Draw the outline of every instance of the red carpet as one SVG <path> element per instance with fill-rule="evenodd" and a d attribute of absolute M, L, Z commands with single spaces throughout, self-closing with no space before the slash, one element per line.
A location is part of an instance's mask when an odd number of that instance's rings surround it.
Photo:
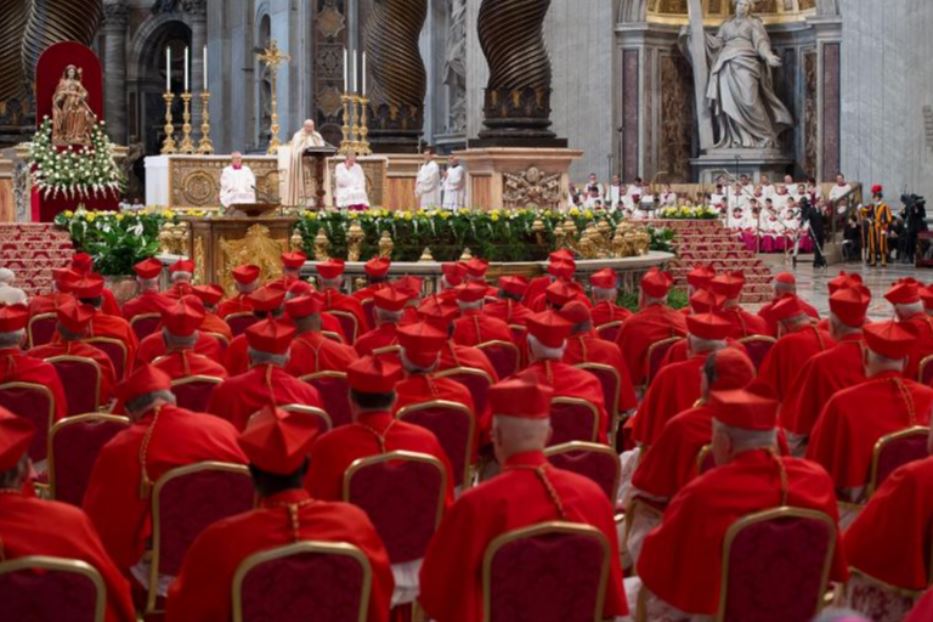
<path fill-rule="evenodd" d="M 15 286 L 21 288 L 30 296 L 51 291 L 53 286 L 51 269 L 68 265 L 74 252 L 70 237 L 67 232 L 56 230 L 51 223 L 10 223 L 0 225 L 0 267 L 7 267 L 16 273 Z"/>
<path fill-rule="evenodd" d="M 678 257 L 671 265 L 677 287 L 686 287 L 686 275 L 692 267 L 698 264 L 712 264 L 718 272 L 725 271 L 741 271 L 745 274 L 746 282 L 741 303 L 763 303 L 769 301 L 772 297 L 770 282 L 772 278 L 771 272 L 755 254 L 745 249 L 733 232 L 727 229 L 717 220 L 660 220 L 649 223 L 653 226 L 670 228 L 676 233 L 673 242 Z"/>

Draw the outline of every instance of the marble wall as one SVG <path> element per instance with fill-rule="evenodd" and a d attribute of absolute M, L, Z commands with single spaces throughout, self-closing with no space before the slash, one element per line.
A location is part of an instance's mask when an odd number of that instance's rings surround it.
<path fill-rule="evenodd" d="M 924 107 L 933 105 L 933 38 L 930 34 L 930 26 L 933 22 L 933 3 L 928 0 L 899 0 L 887 3 L 874 0 L 844 0 L 840 3 L 843 22 L 843 44 L 841 50 L 841 167 L 848 177 L 870 184 L 881 183 L 886 187 L 888 199 L 894 199 L 906 190 L 933 198 L 933 127 L 925 126 Z"/>

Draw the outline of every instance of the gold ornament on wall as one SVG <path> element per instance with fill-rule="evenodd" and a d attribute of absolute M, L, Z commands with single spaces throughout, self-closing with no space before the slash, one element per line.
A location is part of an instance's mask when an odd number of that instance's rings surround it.
<path fill-rule="evenodd" d="M 313 254 L 316 261 L 325 261 L 330 258 L 329 254 L 330 242 L 326 234 L 323 229 L 320 229 L 315 237 L 314 242 Z"/>
<path fill-rule="evenodd" d="M 291 250 L 296 251 L 302 251 L 304 246 L 303 239 L 297 228 L 292 234 L 290 238 L 290 246 Z"/>
<path fill-rule="evenodd" d="M 503 204 L 506 209 L 533 208 L 550 208 L 555 209 L 559 207 L 562 198 L 560 173 L 547 173 L 534 166 L 530 166 L 524 171 L 503 173 Z"/>
<path fill-rule="evenodd" d="M 378 251 L 379 257 L 390 258 L 394 249 L 394 243 L 387 229 L 382 232 L 382 233 L 378 243 Z"/>
<path fill-rule="evenodd" d="M 365 233 L 359 223 L 354 220 L 347 232 L 348 260 L 354 262 L 360 260 L 363 242 L 365 241 Z"/>
<path fill-rule="evenodd" d="M 261 273 L 266 280 L 277 278 L 282 273 L 281 262 L 281 255 L 287 243 L 284 239 L 280 242 L 270 238 L 270 231 L 265 225 L 255 224 L 248 228 L 244 238 L 237 240 L 226 240 L 223 236 L 218 240 L 222 258 L 220 278 L 223 289 L 231 293 L 234 289 L 231 271 L 233 267 L 246 264 L 255 264 L 261 269 Z"/>

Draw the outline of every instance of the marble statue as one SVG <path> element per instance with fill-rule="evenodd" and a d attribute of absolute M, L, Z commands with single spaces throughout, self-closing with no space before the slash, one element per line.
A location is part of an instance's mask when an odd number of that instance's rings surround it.
<path fill-rule="evenodd" d="M 445 59 L 445 74 L 444 83 L 448 86 L 450 96 L 448 113 L 447 132 L 453 134 L 463 134 L 466 130 L 466 69 L 465 65 L 466 51 L 466 0 L 450 0 Z"/>
<path fill-rule="evenodd" d="M 704 33 L 705 46 L 698 46 L 695 40 L 690 41 L 689 47 L 695 75 L 700 76 L 708 72 L 706 84 L 697 84 L 698 90 L 705 93 L 705 102 L 718 131 L 718 139 L 712 147 L 719 149 L 775 149 L 779 147 L 778 135 L 793 124 L 790 112 L 776 95 L 772 81 L 771 68 L 781 67 L 781 59 L 772 50 L 770 40 L 762 21 L 752 14 L 752 0 L 732 0 L 735 7 L 735 14 L 721 25 L 715 35 Z M 702 11 L 690 11 L 690 30 L 681 33 L 691 39 L 702 30 Z M 698 116 L 702 119 L 707 111 L 701 110 Z"/>
<path fill-rule="evenodd" d="M 90 145 L 92 129 L 97 119 L 87 102 L 88 93 L 81 81 L 82 77 L 82 71 L 74 65 L 67 65 L 53 95 L 52 110 L 52 133 L 53 143 L 57 145 Z"/>

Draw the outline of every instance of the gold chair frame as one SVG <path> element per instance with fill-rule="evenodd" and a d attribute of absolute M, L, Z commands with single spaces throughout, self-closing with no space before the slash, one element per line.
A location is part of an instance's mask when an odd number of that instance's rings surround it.
<path fill-rule="evenodd" d="M 621 328 L 623 321 L 621 320 L 612 320 L 614 321 L 607 322 L 597 326 L 594 329 L 598 337 L 602 338 L 602 332 L 604 329 L 615 328 Z"/>
<path fill-rule="evenodd" d="M 738 338 L 738 343 L 744 346 L 749 343 L 756 342 L 763 342 L 770 343 L 772 347 L 773 347 L 777 340 L 776 338 L 768 335 L 758 334 L 752 334 L 739 339 Z"/>
<path fill-rule="evenodd" d="M 359 548 L 348 543 L 305 540 L 252 554 L 241 561 L 234 575 L 232 586 L 232 622 L 244 622 L 242 603 L 243 582 L 250 571 L 261 564 L 286 557 L 304 554 L 333 555 L 351 558 L 357 562 L 363 571 L 363 578 L 357 622 L 366 622 L 368 615 L 370 597 L 372 586 L 372 570 L 369 560 Z"/>
<path fill-rule="evenodd" d="M 0 384 L 0 391 L 15 389 L 26 389 L 38 392 L 48 399 L 49 406 L 47 430 L 47 435 L 51 433 L 52 428 L 55 422 L 56 405 L 54 396 L 49 388 L 43 385 L 27 382 L 16 381 Z"/>
<path fill-rule="evenodd" d="M 331 379 L 340 379 L 347 380 L 347 373 L 333 370 L 322 370 L 314 373 L 304 375 L 299 377 L 299 380 L 306 382 L 313 380 L 330 378 Z"/>
<path fill-rule="evenodd" d="M 864 498 L 866 502 L 876 492 L 878 485 L 878 471 L 881 452 L 891 443 L 908 437 L 919 436 L 928 437 L 930 433 L 930 428 L 925 426 L 913 426 L 908 428 L 886 435 L 877 440 L 873 448 L 868 482 L 865 491 Z"/>
<path fill-rule="evenodd" d="M 454 367 L 439 371 L 431 375 L 436 378 L 446 378 L 457 375 L 468 375 L 481 377 L 487 381 L 490 386 L 495 384 L 489 373 L 484 370 L 478 368 L 463 366 L 458 367 Z"/>
<path fill-rule="evenodd" d="M 89 337 L 83 342 L 93 345 L 100 343 L 110 344 L 119 346 L 121 353 L 122 351 L 123 367 L 123 377 L 125 377 L 130 371 L 129 367 L 130 363 L 128 360 L 128 352 L 126 344 L 118 339 L 110 337 Z M 121 378 L 119 376 L 117 380 L 118 382 Z"/>
<path fill-rule="evenodd" d="M 343 501 L 350 503 L 350 495 L 353 476 L 365 468 L 391 461 L 396 461 L 429 464 L 437 469 L 441 477 L 436 509 L 434 526 L 436 531 L 443 516 L 446 500 L 447 474 L 441 461 L 435 457 L 428 454 L 403 450 L 397 450 L 380 454 L 359 458 L 353 461 L 344 473 L 342 489 L 342 497 Z"/>
<path fill-rule="evenodd" d="M 283 410 L 290 413 L 296 413 L 315 417 L 324 423 L 326 427 L 320 431 L 322 434 L 333 429 L 333 423 L 328 413 L 322 409 L 317 407 L 301 404 L 296 404 L 292 403 L 278 406 Z"/>
<path fill-rule="evenodd" d="M 512 342 L 500 340 L 492 340 L 480 343 L 474 347 L 480 350 L 485 354 L 487 349 L 495 347 L 514 351 L 516 363 L 515 373 L 521 371 L 522 359 L 522 354 L 520 349 Z M 506 378 L 502 378 L 499 380 L 503 380 Z"/>
<path fill-rule="evenodd" d="M 379 348 L 375 348 L 372 352 L 373 357 L 380 356 L 388 354 L 397 354 L 401 352 L 401 345 L 394 345 L 384 346 Z"/>
<path fill-rule="evenodd" d="M 100 572 L 88 563 L 80 560 L 49 556 L 35 555 L 22 557 L 6 561 L 0 561 L 0 575 L 12 572 L 31 569 L 40 569 L 53 572 L 64 572 L 79 575 L 91 581 L 96 593 L 94 609 L 94 622 L 104 622 L 106 610 L 107 590 Z"/>
<path fill-rule="evenodd" d="M 229 324 L 229 319 L 237 319 L 245 317 L 256 317 L 252 311 L 238 311 L 227 315 L 221 318 Z"/>
<path fill-rule="evenodd" d="M 205 334 L 216 339 L 220 342 L 224 344 L 225 347 L 230 345 L 230 341 L 226 336 L 220 333 L 214 332 L 205 332 Z"/>
<path fill-rule="evenodd" d="M 352 336 L 346 336 L 350 343 L 355 343 L 357 338 L 359 337 L 359 321 L 353 313 L 346 311 L 330 309 L 327 312 L 337 318 L 345 317 L 352 321 L 353 328 L 353 332 Z"/>
<path fill-rule="evenodd" d="M 473 449 L 476 430 L 476 417 L 474 412 L 464 404 L 447 400 L 434 400 L 425 402 L 408 405 L 398 410 L 395 415 L 396 419 L 405 421 L 406 416 L 420 411 L 438 407 L 461 412 L 467 415 L 469 420 L 469 425 L 465 451 L 464 471 L 462 475 L 462 485 L 465 489 L 469 484 L 473 458 Z"/>
<path fill-rule="evenodd" d="M 923 378 L 925 369 L 928 365 L 933 364 L 933 354 L 926 356 L 919 362 L 918 369 L 917 381 L 923 384 Z"/>
<path fill-rule="evenodd" d="M 781 506 L 747 515 L 732 523 L 726 532 L 723 547 L 723 562 L 721 574 L 719 604 L 715 618 L 715 622 L 723 622 L 724 618 L 728 591 L 729 561 L 732 544 L 740 532 L 751 525 L 786 518 L 797 518 L 813 520 L 821 522 L 827 527 L 830 535 L 830 540 L 821 572 L 821 580 L 814 606 L 814 616 L 822 608 L 827 587 L 834 553 L 838 538 L 835 522 L 824 513 L 815 510 L 788 506 Z"/>
<path fill-rule="evenodd" d="M 707 444 L 703 445 L 697 455 L 695 462 L 696 472 L 697 477 L 702 474 L 702 469 L 703 465 L 707 458 L 712 452 L 712 443 Z"/>
<path fill-rule="evenodd" d="M 551 399 L 550 403 L 552 408 L 556 404 L 578 406 L 584 406 L 591 411 L 593 418 L 593 424 L 590 439 L 584 442 L 598 443 L 600 419 L 598 409 L 595 404 L 585 399 L 565 396 L 559 396 Z M 584 440 L 582 439 L 574 439 L 577 440 Z"/>
<path fill-rule="evenodd" d="M 55 462 L 53 449 L 55 436 L 64 428 L 85 423 L 123 423 L 128 428 L 131 422 L 128 417 L 99 413 L 88 413 L 86 414 L 76 415 L 67 417 L 57 422 L 50 428 L 48 437 L 47 462 L 48 483 L 49 491 L 51 498 L 55 500 L 56 492 L 56 479 Z"/>
<path fill-rule="evenodd" d="M 99 364 L 92 358 L 70 355 L 60 355 L 45 359 L 46 362 L 53 364 L 60 362 L 70 362 L 79 363 L 92 366 L 96 371 L 96 380 L 94 388 L 94 400 L 95 408 L 100 409 L 101 405 L 101 397 L 102 371 Z"/>
<path fill-rule="evenodd" d="M 685 338 L 683 337 L 677 336 L 667 338 L 656 341 L 649 345 L 644 363 L 645 369 L 646 386 L 650 384 L 653 379 L 653 376 L 651 372 L 651 362 L 654 352 L 659 348 L 665 347 L 670 348 L 675 343 Z M 660 366 L 657 371 L 660 371 Z"/>
<path fill-rule="evenodd" d="M 610 499 L 614 507 L 621 478 L 621 461 L 619 455 L 608 445 L 579 441 L 572 441 L 556 445 L 545 448 L 544 453 L 545 457 L 549 457 L 566 453 L 579 452 L 585 452 L 602 454 L 611 456 L 615 465 L 612 489 L 617 494 Z"/>
<path fill-rule="evenodd" d="M 41 320 L 55 319 L 57 323 L 57 313 L 51 312 L 49 313 L 45 313 L 37 314 L 29 318 L 26 329 L 27 345 L 27 350 L 35 347 L 33 335 L 33 324 L 38 321 Z"/>
<path fill-rule="evenodd" d="M 142 313 L 136 315 L 129 319 L 130 328 L 134 329 L 134 336 L 135 334 L 135 323 L 140 320 L 157 318 L 161 320 L 161 313 Z"/>
<path fill-rule="evenodd" d="M 596 370 L 608 373 L 615 379 L 615 390 L 613 391 L 612 404 L 605 404 L 607 412 L 612 415 L 611 430 L 612 435 L 611 438 L 615 438 L 618 429 L 620 414 L 618 408 L 621 390 L 621 378 L 617 369 L 608 364 L 592 362 L 585 362 L 574 365 L 576 368 L 588 371 Z"/>
<path fill-rule="evenodd" d="M 594 622 L 602 622 L 604 618 L 603 613 L 608 582 L 611 551 L 607 538 L 601 531 L 590 525 L 560 521 L 548 521 L 509 531 L 494 538 L 486 548 L 483 560 L 482 572 L 483 620 L 489 620 L 491 616 L 491 580 L 492 564 L 495 556 L 502 547 L 515 541 L 548 535 L 580 535 L 592 538 L 598 541 L 603 551 L 600 580 L 593 617 Z"/>
<path fill-rule="evenodd" d="M 326 338 L 341 344 L 345 344 L 345 340 L 337 332 L 331 331 L 322 330 L 321 333 Z"/>

